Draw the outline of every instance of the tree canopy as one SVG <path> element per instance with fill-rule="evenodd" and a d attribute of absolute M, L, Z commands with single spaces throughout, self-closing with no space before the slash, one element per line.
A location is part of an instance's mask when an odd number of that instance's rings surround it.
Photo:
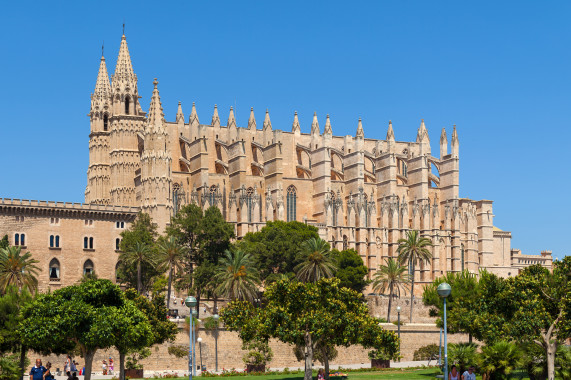
<path fill-rule="evenodd" d="M 250 253 L 255 259 L 256 266 L 260 272 L 261 279 L 265 280 L 270 274 L 277 273 L 285 274 L 294 272 L 295 267 L 302 259 L 300 242 L 304 242 L 311 238 L 319 238 L 317 228 L 306 224 L 294 221 L 290 222 L 278 221 L 269 221 L 259 232 L 251 233 L 247 233 L 241 241 L 237 244 L 238 248 L 247 253 Z"/>
<path fill-rule="evenodd" d="M 350 289 L 339 286 L 339 280 L 333 278 L 307 283 L 283 280 L 271 284 L 265 291 L 265 308 L 255 308 L 250 302 L 234 301 L 222 310 L 221 317 L 227 329 L 239 332 L 239 336 L 244 340 L 277 338 L 283 342 L 304 347 L 305 363 L 305 380 L 311 379 L 312 362 L 315 348 L 323 342 L 344 346 L 356 344 L 383 349 L 392 357 L 398 352 L 398 339 L 393 332 L 386 331 L 379 327 L 377 320 L 371 317 L 363 295 Z"/>
<path fill-rule="evenodd" d="M 340 251 L 333 249 L 331 253 L 335 260 L 337 268 L 335 275 L 340 281 L 340 286 L 354 290 L 361 293 L 369 283 L 366 277 L 368 272 L 368 270 L 359 254 L 354 250 L 352 249 Z"/>

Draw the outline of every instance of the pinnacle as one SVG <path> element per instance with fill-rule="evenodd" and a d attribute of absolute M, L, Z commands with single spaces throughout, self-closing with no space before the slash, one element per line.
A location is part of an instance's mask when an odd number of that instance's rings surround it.
<path fill-rule="evenodd" d="M 135 74 L 133 68 L 127 44 L 125 35 L 123 35 L 122 38 L 116 66 L 114 75 L 113 76 L 113 82 L 114 88 L 118 82 L 122 82 L 125 84 L 130 85 L 133 89 L 136 84 L 137 79 Z"/>
<path fill-rule="evenodd" d="M 295 111 L 294 116 L 294 120 L 292 126 L 292 132 L 300 131 L 300 125 L 299 123 L 297 111 Z"/>
<path fill-rule="evenodd" d="M 318 136 L 320 132 L 319 127 L 317 116 L 315 111 L 314 110 L 313 122 L 312 120 L 311 130 L 311 134 L 318 134 Z"/>
<path fill-rule="evenodd" d="M 189 119 L 189 124 L 192 126 L 197 126 L 199 125 L 199 121 L 196 108 L 195 102 L 193 102 L 191 112 Z"/>
<path fill-rule="evenodd" d="M 227 125 L 229 127 L 237 127 L 233 110 L 233 107 L 231 106 L 228 120 Z"/>
<path fill-rule="evenodd" d="M 182 121 L 184 124 L 184 115 L 182 109 L 181 103 L 179 100 L 178 104 L 178 108 L 177 111 L 176 120 L 177 122 Z"/>
<path fill-rule="evenodd" d="M 220 127 L 220 119 L 218 113 L 217 105 L 215 104 L 214 108 L 214 112 L 212 117 L 212 121 L 211 122 L 212 126 L 215 126 Z"/>
<path fill-rule="evenodd" d="M 111 89 L 108 72 L 106 66 L 105 59 L 102 55 L 100 65 L 95 87 L 94 94 L 97 98 L 104 99 L 109 97 L 111 93 Z"/>
<path fill-rule="evenodd" d="M 389 121 L 389 124 L 386 139 L 387 141 L 391 141 L 393 142 L 395 141 L 395 137 L 394 132 L 392 125 L 392 121 Z"/>
<path fill-rule="evenodd" d="M 256 129 L 256 122 L 254 114 L 254 110 L 252 106 L 251 109 L 250 115 L 248 121 L 248 129 Z"/>
<path fill-rule="evenodd" d="M 327 134 L 332 135 L 332 128 L 330 120 L 330 118 L 329 114 L 327 114 L 326 119 L 326 121 L 324 129 L 324 134 Z"/>
<path fill-rule="evenodd" d="M 270 129 L 271 131 L 272 127 L 269 114 L 269 110 L 267 109 L 266 108 L 266 113 L 263 125 L 263 130 Z"/>
<path fill-rule="evenodd" d="M 360 117 L 359 117 L 357 130 L 356 133 L 356 137 L 359 138 L 364 138 L 364 131 L 362 125 L 362 121 Z"/>
<path fill-rule="evenodd" d="M 164 115 L 159 93 L 157 85 L 158 83 L 156 77 L 153 82 L 154 88 L 149 108 L 149 112 L 147 116 L 148 125 L 148 129 L 158 131 L 164 131 Z"/>

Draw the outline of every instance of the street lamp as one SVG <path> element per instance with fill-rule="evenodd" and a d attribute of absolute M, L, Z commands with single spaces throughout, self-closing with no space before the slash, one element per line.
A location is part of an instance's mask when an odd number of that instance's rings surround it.
<path fill-rule="evenodd" d="M 218 372 L 218 350 L 217 346 L 218 336 L 218 325 L 219 315 L 217 314 L 216 313 L 213 317 L 216 322 L 215 339 L 215 372 Z"/>
<path fill-rule="evenodd" d="M 444 359 L 445 357 L 444 378 L 447 379 L 448 377 L 448 368 L 447 345 L 447 328 L 446 305 L 446 301 L 451 292 L 451 286 L 446 283 L 441 283 L 437 288 L 437 292 L 439 296 L 443 298 L 444 308 L 443 316 L 444 318 L 443 326 L 444 334 Z"/>
<path fill-rule="evenodd" d="M 200 360 L 200 370 L 202 373 L 203 368 L 202 355 L 202 351 L 201 346 L 202 338 L 200 337 L 196 339 L 199 344 Z"/>
<path fill-rule="evenodd" d="M 193 329 L 193 314 L 194 308 L 197 303 L 196 297 L 188 296 L 185 300 L 185 305 L 190 309 L 189 324 L 190 327 L 189 332 L 189 380 L 192 380 L 193 372 L 193 345 L 194 341 L 193 338 L 194 334 Z"/>
<path fill-rule="evenodd" d="M 397 306 L 398 322 L 397 320 L 398 326 L 398 337 L 400 341 L 400 317 L 401 307 L 399 306 Z"/>

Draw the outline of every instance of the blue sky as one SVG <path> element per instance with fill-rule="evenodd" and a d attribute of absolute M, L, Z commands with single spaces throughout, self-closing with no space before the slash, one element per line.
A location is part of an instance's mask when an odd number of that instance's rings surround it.
<path fill-rule="evenodd" d="M 235 106 L 238 125 L 244 126 L 253 105 L 260 126 L 266 107 L 270 110 L 273 127 L 290 131 L 294 110 L 298 111 L 303 132 L 309 132 L 313 112 L 317 111 L 322 129 L 328 112 L 336 135 L 355 134 L 358 117 L 362 117 L 366 138 L 385 138 L 388 120 L 392 120 L 397 140 L 414 141 L 421 117 L 425 120 L 436 156 L 441 128 L 457 125 L 460 141 L 461 197 L 494 200 L 495 225 L 513 233 L 512 247 L 531 253 L 550 248 L 558 258 L 571 253 L 563 241 L 569 229 L 571 174 L 569 108 L 571 101 L 571 2 L 501 1 L 460 2 L 456 1 L 286 2 L 190 2 L 101 1 L 93 2 L 5 2 L 0 32 L 2 46 L 0 108 L 0 197 L 83 202 L 88 161 L 89 108 L 103 42 L 110 74 L 114 71 L 123 20 L 144 107 L 149 106 L 153 77 L 157 77 L 167 120 L 174 120 L 178 100 L 182 102 L 186 118 L 195 100 L 201 122 L 209 122 L 215 102 L 225 122 L 230 105 Z"/>

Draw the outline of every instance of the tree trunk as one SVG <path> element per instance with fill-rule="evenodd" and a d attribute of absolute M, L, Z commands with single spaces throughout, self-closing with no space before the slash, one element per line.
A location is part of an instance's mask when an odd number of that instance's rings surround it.
<path fill-rule="evenodd" d="M 412 323 L 413 309 L 413 304 L 414 290 L 414 286 L 415 280 L 414 282 L 415 268 L 415 263 L 412 259 L 411 261 L 412 267 L 412 271 L 411 292 L 411 296 L 410 303 L 411 301 L 410 310 L 410 323 Z"/>
<path fill-rule="evenodd" d="M 473 338 L 471 333 L 469 333 L 469 343 L 472 343 L 473 342 Z"/>
<path fill-rule="evenodd" d="M 167 310 L 171 309 L 170 308 L 171 292 L 173 268 L 171 264 L 169 272 L 168 288 L 167 291 Z"/>
<path fill-rule="evenodd" d="M 84 380 L 91 380 L 92 366 L 93 360 L 96 350 L 92 350 L 86 349 L 84 357 L 85 361 L 85 369 Z"/>
<path fill-rule="evenodd" d="M 325 374 L 324 375 L 326 380 L 329 380 L 329 361 L 327 349 L 326 350 L 325 348 L 323 358 L 324 356 L 324 370 Z"/>
<path fill-rule="evenodd" d="M 392 301 L 393 289 L 393 283 L 391 282 L 390 286 L 388 308 L 387 318 L 387 322 L 390 323 L 390 317 Z"/>
<path fill-rule="evenodd" d="M 218 314 L 217 299 L 217 295 L 215 291 L 213 295 L 214 299 L 214 314 Z"/>
<path fill-rule="evenodd" d="M 142 288 L 141 269 L 141 264 L 140 260 L 137 264 L 137 290 L 139 294 L 142 294 Z"/>
<path fill-rule="evenodd" d="M 119 352 L 119 363 L 120 369 L 119 380 L 125 380 L 125 353 L 121 352 Z"/>
<path fill-rule="evenodd" d="M 21 345 L 20 350 L 20 361 L 19 365 L 20 367 L 21 377 L 19 377 L 23 380 L 25 375 L 25 370 L 26 370 L 25 366 L 26 356 L 26 347 L 23 345 Z"/>
<path fill-rule="evenodd" d="M 555 370 L 554 366 L 555 364 L 555 356 L 557 348 L 557 341 L 555 341 L 551 342 L 546 340 L 546 343 L 545 341 L 547 347 L 546 351 L 547 355 L 547 368 L 548 380 L 554 380 L 555 378 Z"/>
<path fill-rule="evenodd" d="M 197 310 L 196 318 L 199 319 L 200 317 L 200 307 L 201 293 L 200 289 L 197 289 L 196 294 L 198 295 L 196 296 L 197 302 L 196 306 Z"/>
<path fill-rule="evenodd" d="M 313 352 L 313 345 L 312 341 L 311 336 L 307 331 L 304 338 L 305 340 L 305 365 L 304 380 L 312 380 L 312 372 Z"/>

